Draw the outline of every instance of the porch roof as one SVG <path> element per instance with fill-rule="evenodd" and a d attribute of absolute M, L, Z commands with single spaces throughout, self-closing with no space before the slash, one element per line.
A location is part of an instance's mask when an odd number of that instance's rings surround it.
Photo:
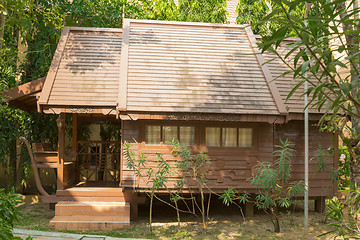
<path fill-rule="evenodd" d="M 31 82 L 29 82 L 8 90 L 2 93 L 3 98 L 9 103 L 9 106 L 14 107 L 21 109 L 25 111 L 33 111 L 37 109 L 37 100 L 40 95 L 42 89 L 45 81 L 45 77 L 44 77 Z"/>
<path fill-rule="evenodd" d="M 293 79 L 286 78 L 273 80 L 279 75 L 279 70 L 286 71 L 285 66 L 279 62 L 265 63 L 269 56 L 260 54 L 256 44 L 256 38 L 249 26 L 245 25 L 178 22 L 144 20 L 124 19 L 123 29 L 65 27 L 57 48 L 55 55 L 38 102 L 40 108 L 45 112 L 51 113 L 68 112 L 101 112 L 105 114 L 118 114 L 124 112 L 198 113 L 283 115 L 302 112 L 303 104 L 299 101 L 284 102 L 290 89 L 283 87 Z"/>

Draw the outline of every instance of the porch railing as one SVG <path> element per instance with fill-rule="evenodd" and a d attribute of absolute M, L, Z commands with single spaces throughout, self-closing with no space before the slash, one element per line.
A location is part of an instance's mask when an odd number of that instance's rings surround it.
<path fill-rule="evenodd" d="M 80 181 L 86 181 L 84 182 L 95 181 L 103 181 L 120 182 L 121 141 L 78 141 L 78 165 Z"/>

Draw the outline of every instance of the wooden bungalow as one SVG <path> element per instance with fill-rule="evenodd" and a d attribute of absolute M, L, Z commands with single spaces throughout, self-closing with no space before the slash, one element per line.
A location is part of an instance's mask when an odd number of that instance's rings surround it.
<path fill-rule="evenodd" d="M 298 90 L 291 100 L 285 101 L 293 82 L 291 76 L 279 77 L 287 69 L 280 60 L 264 63 L 275 56 L 268 54 L 260 54 L 256 44 L 256 38 L 249 26 L 241 25 L 157 21 L 124 19 L 123 29 L 64 27 L 52 64 L 41 89 L 33 82 L 8 91 L 9 101 L 13 106 L 22 107 L 21 101 L 26 101 L 41 113 L 58 114 L 59 140 L 57 170 L 57 196 L 44 196 L 43 201 L 57 202 L 54 219 L 50 222 L 56 229 L 112 229 L 130 225 L 130 207 L 132 217 L 136 217 L 139 194 L 145 183 L 136 178 L 132 170 L 128 168 L 121 154 L 121 143 L 127 141 L 132 142 L 137 153 L 147 154 L 149 162 L 154 161 L 156 153 L 163 153 L 166 160 L 170 162 L 176 161 L 167 144 L 167 140 L 176 139 L 191 146 L 196 150 L 206 150 L 211 159 L 211 166 L 208 177 L 208 185 L 213 191 L 221 193 L 230 186 L 253 193 L 255 188 L 247 182 L 257 161 L 274 161 L 273 152 L 280 139 L 288 139 L 295 143 L 296 155 L 293 164 L 293 180 L 302 180 L 304 175 L 304 157 L 303 102 L 300 97 L 302 89 Z M 337 156 L 329 157 L 327 172 L 315 174 L 316 160 L 310 160 L 310 178 L 309 193 L 318 210 L 324 198 L 333 196 L 338 185 L 330 179 L 330 172 L 337 167 Z M 91 140 L 83 141 L 78 139 L 78 129 L 80 125 L 99 122 L 110 122 L 122 130 L 118 140 Z M 327 132 L 320 132 L 313 124 L 322 116 L 318 111 L 310 109 L 310 158 L 314 157 L 317 147 L 337 149 L 337 137 Z M 70 155 L 65 152 L 65 114 L 72 115 L 72 134 Z M 185 176 L 172 176 L 179 179 Z"/>

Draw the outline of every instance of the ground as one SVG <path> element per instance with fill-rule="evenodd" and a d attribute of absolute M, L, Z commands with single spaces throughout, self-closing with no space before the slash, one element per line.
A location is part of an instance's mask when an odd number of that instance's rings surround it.
<path fill-rule="evenodd" d="M 151 234 L 148 227 L 148 208 L 145 206 L 140 209 L 140 215 L 138 221 L 133 221 L 130 228 L 111 232 L 98 232 L 93 234 L 108 235 L 114 237 L 129 237 L 140 238 L 163 239 L 305 239 L 303 232 L 303 213 L 299 208 L 293 212 L 280 212 L 281 224 L 281 233 L 273 233 L 273 227 L 267 215 L 263 213 L 259 212 L 253 217 L 249 218 L 244 222 L 239 211 L 236 207 L 228 208 L 223 206 L 219 207 L 211 208 L 211 219 L 206 232 L 202 233 L 202 229 L 198 219 L 188 215 L 182 216 L 181 230 L 177 231 L 176 213 L 160 205 L 154 207 L 154 230 Z M 16 224 L 15 228 L 50 231 L 49 226 L 49 222 L 54 215 L 54 210 L 49 209 L 49 204 L 39 203 L 36 198 L 28 198 L 27 202 L 18 206 L 22 214 L 21 220 Z M 310 212 L 309 227 L 309 233 L 306 239 L 315 239 L 317 236 L 330 230 L 329 226 L 321 222 L 324 215 L 320 213 Z M 80 233 L 73 231 L 67 231 L 73 233 Z M 324 237 L 316 239 L 329 239 Z"/>

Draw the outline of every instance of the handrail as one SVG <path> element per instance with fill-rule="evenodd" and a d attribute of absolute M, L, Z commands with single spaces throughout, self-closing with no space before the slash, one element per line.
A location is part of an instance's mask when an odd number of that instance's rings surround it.
<path fill-rule="evenodd" d="M 109 141 L 93 140 L 89 140 L 91 141 L 85 140 L 81 140 L 77 141 L 78 144 L 91 143 L 104 143 L 102 144 L 111 143 L 121 143 L 121 141 Z"/>
<path fill-rule="evenodd" d="M 50 195 L 46 192 L 42 186 L 39 175 L 38 171 L 34 157 L 32 150 L 29 143 L 26 138 L 21 136 L 20 139 L 24 142 L 26 146 L 31 160 L 31 164 L 34 172 L 36 186 L 39 192 L 43 195 L 47 197 L 50 197 Z"/>

